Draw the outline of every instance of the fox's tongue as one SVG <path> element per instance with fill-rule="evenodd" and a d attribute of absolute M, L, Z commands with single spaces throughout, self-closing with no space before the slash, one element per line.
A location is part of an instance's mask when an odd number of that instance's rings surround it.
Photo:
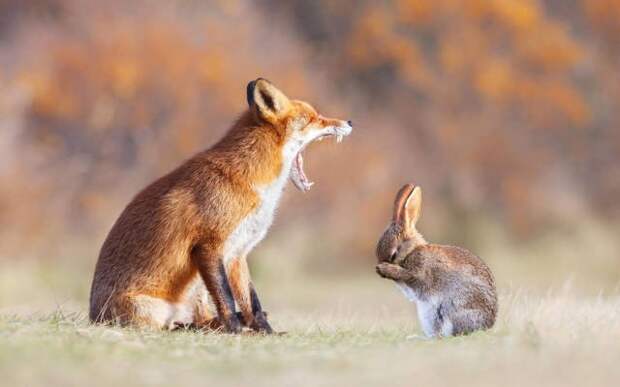
<path fill-rule="evenodd" d="M 297 188 L 303 192 L 308 191 L 314 183 L 309 181 L 304 172 L 303 167 L 303 158 L 301 150 L 297 155 L 293 163 L 293 166 L 291 170 L 291 179 Z"/>

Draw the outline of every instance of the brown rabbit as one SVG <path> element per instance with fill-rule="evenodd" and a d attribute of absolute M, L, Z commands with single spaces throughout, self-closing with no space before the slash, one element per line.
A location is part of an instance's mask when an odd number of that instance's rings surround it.
<path fill-rule="evenodd" d="M 426 337 L 436 337 L 462 335 L 475 331 L 492 327 L 495 321 L 497 312 L 497 294 L 493 276 L 487 265 L 479 258 L 464 248 L 427 243 L 415 227 L 420 215 L 421 205 L 421 189 L 410 184 L 405 184 L 398 193 L 395 202 L 392 222 L 379 241 L 377 248 L 377 256 L 380 263 L 376 267 L 377 273 L 382 277 L 394 280 L 409 300 L 416 303 L 419 320 Z"/>

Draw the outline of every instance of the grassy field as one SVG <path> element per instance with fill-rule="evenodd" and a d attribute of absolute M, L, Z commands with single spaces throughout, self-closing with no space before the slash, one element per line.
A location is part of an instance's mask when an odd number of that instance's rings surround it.
<path fill-rule="evenodd" d="M 0 386 L 109 386 L 168 385 L 269 386 L 273 385 L 316 386 L 370 385 L 547 386 L 618 386 L 620 371 L 620 297 L 616 242 L 612 236 L 587 230 L 586 236 L 542 241 L 540 245 L 508 247 L 508 243 L 492 234 L 495 244 L 478 247 L 496 274 L 500 296 L 500 313 L 494 329 L 466 337 L 437 340 L 407 340 L 407 336 L 420 334 L 414 306 L 407 302 L 393 284 L 374 275 L 372 257 L 348 272 L 326 260 L 318 267 L 311 255 L 301 260 L 299 252 L 312 252 L 312 248 L 291 248 L 289 244 L 303 245 L 301 241 L 271 238 L 259 247 L 253 262 L 260 263 L 251 270 L 274 328 L 289 333 L 283 336 L 236 336 L 187 332 L 150 332 L 88 325 L 85 315 L 93 262 L 92 246 L 63 254 L 64 259 L 0 259 Z M 289 257 L 281 255 L 283 251 L 297 251 Z"/>
<path fill-rule="evenodd" d="M 379 281 L 365 282 L 352 280 L 337 284 L 317 283 L 305 292 L 287 296 L 269 290 L 265 298 L 272 301 L 271 318 L 276 329 L 288 331 L 287 335 L 270 337 L 247 335 L 237 336 L 191 332 L 151 332 L 88 325 L 81 306 L 57 306 L 55 311 L 34 313 L 4 310 L 0 316 L 0 385 L 117 386 L 152 385 L 248 385 L 259 386 L 282 385 L 395 385 L 548 386 L 617 385 L 620 375 L 620 295 L 578 296 L 568 288 L 548 293 L 543 296 L 512 290 L 502 293 L 499 321 L 491 331 L 465 337 L 437 340 L 406 339 L 419 331 L 413 309 L 390 285 Z"/>

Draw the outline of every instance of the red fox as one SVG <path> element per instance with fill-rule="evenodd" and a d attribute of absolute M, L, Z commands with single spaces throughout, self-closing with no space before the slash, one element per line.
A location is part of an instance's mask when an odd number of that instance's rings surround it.
<path fill-rule="evenodd" d="M 302 153 L 309 143 L 330 136 L 340 141 L 352 131 L 351 121 L 322 117 L 309 103 L 290 99 L 266 79 L 258 78 L 247 85 L 247 101 L 249 106 L 223 138 L 209 149 L 195 155 L 180 166 L 143 189 L 126 207 L 112 228 L 103 245 L 96 265 L 90 296 L 90 321 L 169 329 L 181 325 L 208 326 L 216 319 L 226 332 L 237 333 L 245 326 L 257 332 L 273 333 L 250 278 L 247 262 L 248 253 L 266 236 L 284 187 L 289 178 L 302 191 L 308 191 L 312 185 L 304 173 Z M 216 306 L 217 317 L 211 315 L 208 300 Z M 235 302 L 241 312 L 236 313 Z"/>

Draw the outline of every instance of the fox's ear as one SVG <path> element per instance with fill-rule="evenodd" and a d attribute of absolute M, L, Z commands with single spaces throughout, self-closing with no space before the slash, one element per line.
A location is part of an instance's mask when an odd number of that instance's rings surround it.
<path fill-rule="evenodd" d="M 414 188 L 414 184 L 405 184 L 398 192 L 395 199 L 394 203 L 393 214 L 393 222 L 398 223 L 404 226 L 405 208 L 405 204 L 412 192 Z"/>
<path fill-rule="evenodd" d="M 420 187 L 416 186 L 411 192 L 404 204 L 404 222 L 405 229 L 410 229 L 414 227 L 419 219 L 421 211 L 422 199 L 422 192 Z"/>
<path fill-rule="evenodd" d="M 250 110 L 254 111 L 258 117 L 270 123 L 276 123 L 289 111 L 291 103 L 287 96 L 267 80 L 263 78 L 259 78 L 247 84 L 247 100 Z"/>

